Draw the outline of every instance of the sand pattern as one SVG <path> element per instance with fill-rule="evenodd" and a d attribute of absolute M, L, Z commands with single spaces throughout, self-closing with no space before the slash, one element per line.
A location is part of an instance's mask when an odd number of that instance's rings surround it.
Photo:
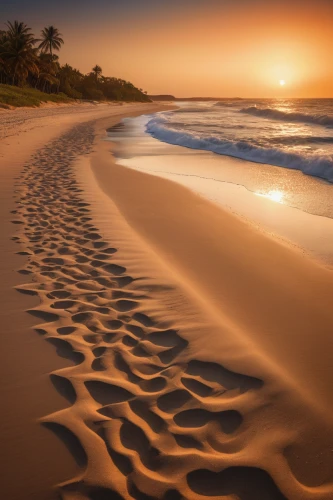
<path fill-rule="evenodd" d="M 19 271 L 32 281 L 16 288 L 19 292 L 38 296 L 41 304 L 27 312 L 41 320 L 35 331 L 56 347 L 58 354 L 71 360 L 71 366 L 50 374 L 53 385 L 68 401 L 68 407 L 42 419 L 41 423 L 61 438 L 80 467 L 81 473 L 70 482 L 59 486 L 61 498 L 68 500 L 139 499 L 199 499 L 204 497 L 237 498 L 244 500 L 279 500 L 285 498 L 267 472 L 244 461 L 240 437 L 246 430 L 246 416 L 238 410 L 240 401 L 261 390 L 263 384 L 261 380 L 231 371 L 220 365 L 194 358 L 189 346 L 176 325 L 170 325 L 167 329 L 156 323 L 147 310 L 147 295 L 140 285 L 117 260 L 117 248 L 103 238 L 94 223 L 73 168 L 73 161 L 77 156 L 91 153 L 94 139 L 93 125 L 88 123 L 75 128 L 36 153 L 18 179 L 17 208 L 13 213 L 13 223 L 18 226 L 18 232 L 13 238 L 20 246 L 20 254 L 28 257 L 27 265 Z"/>

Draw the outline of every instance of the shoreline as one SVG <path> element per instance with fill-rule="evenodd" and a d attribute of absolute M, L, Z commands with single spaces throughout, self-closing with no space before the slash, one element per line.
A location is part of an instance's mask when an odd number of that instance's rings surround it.
<path fill-rule="evenodd" d="M 126 222 L 145 244 L 161 257 L 168 270 L 175 268 L 174 274 L 184 281 L 189 280 L 191 289 L 199 288 L 196 295 L 210 298 L 216 301 L 221 296 L 228 300 L 227 294 L 219 284 L 219 276 L 214 277 L 215 267 L 213 263 L 211 276 L 206 277 L 207 272 L 199 274 L 201 259 L 216 262 L 220 257 L 222 270 L 231 262 L 239 263 L 241 270 L 247 269 L 247 274 L 263 278 L 262 289 L 262 298 L 266 294 L 268 285 L 277 286 L 283 284 L 285 276 L 279 279 L 273 262 L 282 267 L 278 272 L 293 269 L 297 275 L 294 285 L 296 291 L 299 277 L 321 288 L 325 282 L 326 293 L 315 295 L 316 301 L 319 305 L 319 296 L 324 297 L 320 306 L 328 308 L 328 291 L 333 285 L 333 276 L 330 269 L 318 262 L 265 232 L 257 229 L 252 223 L 222 209 L 217 205 L 199 196 L 188 188 L 167 179 L 158 177 L 117 164 L 110 152 L 109 142 L 103 142 L 92 161 L 92 170 L 99 187 L 115 205 Z M 233 308 L 236 312 L 228 315 L 232 319 L 231 324 L 238 325 L 246 330 L 251 325 L 250 333 L 254 325 L 244 323 L 241 319 L 243 314 L 246 318 L 248 311 L 239 315 L 238 300 L 234 300 L 235 304 Z M 226 248 L 221 247 L 219 242 L 224 240 L 223 235 L 224 231 L 231 234 L 230 241 L 225 242 Z M 234 266 L 232 271 L 227 273 L 225 279 L 232 282 L 235 277 L 231 274 L 238 270 Z M 245 274 L 240 284 L 241 290 L 243 281 L 248 285 L 246 278 L 256 283 Z M 285 303 L 285 309 L 289 310 L 287 298 L 281 298 Z M 253 302 L 253 307 L 247 305 L 247 309 L 258 309 Z M 266 321 L 268 325 L 271 319 L 267 313 Z M 214 229 L 217 235 L 208 234 Z M 305 289 L 303 302 L 308 293 Z M 224 260 L 224 251 L 228 258 Z M 187 207 L 191 207 L 189 214 Z M 161 228 L 160 221 L 164 223 Z M 205 223 L 208 227 L 205 231 Z"/>
<path fill-rule="evenodd" d="M 250 350 L 257 346 L 257 360 L 252 362 L 246 352 L 241 354 L 242 364 L 235 363 L 235 351 L 231 356 L 232 362 L 228 369 L 239 369 L 256 376 L 260 375 L 254 367 L 260 365 L 261 374 L 265 372 L 267 384 L 272 383 L 272 374 L 278 374 L 280 370 L 273 368 L 279 366 L 284 378 L 282 385 L 286 384 L 282 391 L 291 391 L 286 399 L 302 397 L 303 410 L 309 415 L 313 412 L 327 423 L 332 410 L 326 376 L 329 371 L 330 362 L 325 352 L 330 349 L 330 327 L 332 320 L 325 315 L 329 308 L 327 300 L 332 288 L 332 273 L 311 259 L 263 234 L 234 216 L 225 212 L 173 182 L 117 165 L 108 152 L 109 147 L 104 143 L 93 163 L 93 170 L 99 185 L 112 201 L 132 228 L 155 253 L 165 262 L 169 262 L 169 273 L 186 282 L 205 299 L 228 311 L 224 328 L 229 324 L 231 305 L 235 312 L 231 317 L 231 323 L 253 337 L 254 345 L 250 343 L 246 346 Z M 226 239 L 225 235 L 231 233 L 232 239 L 225 253 L 220 247 L 215 257 L 208 247 Z M 232 301 L 227 294 L 238 286 L 233 283 L 241 282 Z M 311 498 L 315 492 L 301 492 L 299 498 Z M 221 354 L 210 352 L 208 356 L 216 362 Z M 312 333 L 313 329 L 322 333 L 316 339 Z M 221 259 L 224 276 L 217 269 Z M 247 288 L 253 297 L 241 291 L 242 287 Z M 239 311 L 239 303 L 246 306 L 245 311 Z M 200 344 L 201 354 L 207 354 L 204 347 Z M 260 344 L 266 359 L 258 361 L 262 355 Z M 305 303 L 312 310 L 308 313 L 304 308 Z M 239 238 L 241 249 L 234 246 Z M 215 346 L 219 345 L 214 335 L 212 339 Z M 206 234 L 208 245 L 202 246 Z M 313 430 L 306 429 L 305 434 L 309 436 Z M 293 492 L 290 498 L 298 498 L 297 493 Z M 266 319 L 255 316 L 262 312 Z M 209 225 L 210 233 L 205 230 L 205 224 Z M 312 366 L 313 373 L 309 374 L 308 366 Z M 227 282 L 225 286 L 220 286 L 224 278 Z M 326 327 L 322 322 L 324 310 Z M 325 448 L 323 435 L 320 440 Z M 307 283 L 313 286 L 310 292 Z M 308 452 L 303 451 L 308 460 Z"/>
<path fill-rule="evenodd" d="M 333 216 L 331 198 L 328 183 L 324 185 L 311 177 L 306 177 L 301 172 L 263 164 L 252 164 L 248 161 L 191 148 L 165 143 L 153 138 L 144 132 L 144 126 L 148 120 L 144 117 L 127 122 L 121 132 L 108 132 L 109 140 L 116 142 L 117 163 L 141 172 L 168 179 L 182 185 L 207 200 L 242 219 L 268 235 L 274 236 L 277 240 L 310 256 L 325 266 L 333 268 Z M 282 199 L 278 202 L 270 200 L 272 192 Z M 313 192 L 319 201 L 315 202 Z M 298 196 L 293 195 L 294 190 Z"/>
<path fill-rule="evenodd" d="M 73 365 L 53 368 L 58 390 L 68 399 L 65 409 L 43 417 L 59 435 L 59 425 L 69 429 L 79 440 L 74 449 L 74 458 L 80 465 L 73 486 L 61 488 L 64 499 L 73 498 L 73 489 L 84 499 L 116 491 L 124 498 L 139 498 L 144 494 L 157 498 L 190 498 L 194 500 L 213 495 L 246 494 L 240 489 L 243 482 L 250 484 L 254 497 L 263 499 L 328 500 L 332 494 L 329 443 L 333 442 L 327 422 L 331 411 L 329 372 L 329 298 L 333 288 L 328 272 L 258 233 L 252 228 L 174 183 L 116 165 L 110 153 L 110 142 L 104 141 L 106 124 L 120 122 L 120 112 L 116 118 L 106 117 L 94 124 L 77 127 L 37 155 L 36 166 L 24 170 L 21 185 L 24 201 L 15 218 L 36 227 L 44 227 L 38 242 L 26 232 L 23 243 L 38 250 L 26 267 L 38 280 L 20 287 L 40 295 L 39 316 L 50 321 L 38 327 L 45 338 L 58 342 Z M 319 452 L 324 463 L 319 470 L 316 464 Z M 39 207 L 37 213 L 31 217 L 34 199 Z M 311 284 L 314 300 L 304 285 Z M 312 325 L 316 328 L 317 341 L 311 335 Z M 205 423 L 197 424 L 205 411 Z M 17 304 L 24 304 L 20 294 Z"/>

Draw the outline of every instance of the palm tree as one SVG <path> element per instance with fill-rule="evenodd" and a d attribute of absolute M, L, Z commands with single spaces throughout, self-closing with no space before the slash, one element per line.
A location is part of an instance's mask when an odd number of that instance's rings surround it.
<path fill-rule="evenodd" d="M 60 68 L 59 64 L 56 60 L 57 56 L 52 56 L 49 54 L 43 53 L 39 55 L 38 64 L 39 70 L 37 79 L 34 87 L 39 87 L 44 93 L 47 89 L 50 93 L 53 85 L 59 88 L 60 82 L 57 76 Z"/>
<path fill-rule="evenodd" d="M 24 22 L 15 21 L 12 23 L 8 21 L 6 25 L 8 29 L 6 32 L 1 32 L 0 43 L 1 80 L 8 82 L 8 78 L 14 85 L 16 81 L 19 85 L 25 83 L 29 73 L 34 74 L 38 73 L 36 49 L 33 47 L 36 41 L 29 27 Z"/>
<path fill-rule="evenodd" d="M 38 64 L 37 49 L 33 48 L 30 43 L 27 43 L 24 38 L 20 39 L 9 40 L 9 41 L 4 48 L 2 55 L 8 68 L 14 85 L 15 85 L 16 81 L 18 85 L 22 85 L 26 80 L 29 74 L 39 74 Z"/>
<path fill-rule="evenodd" d="M 5 49 L 5 45 L 7 41 L 6 32 L 2 31 L 0 31 L 0 83 L 3 83 L 3 79 L 6 77 L 5 68 L 5 60 L 3 54 L 3 53 Z"/>
<path fill-rule="evenodd" d="M 8 29 L 5 35 L 8 39 L 12 40 L 19 40 L 19 39 L 23 41 L 27 44 L 34 45 L 37 41 L 32 33 L 30 28 L 26 24 L 22 22 L 15 21 L 12 23 L 8 21 L 6 25 Z"/>
<path fill-rule="evenodd" d="M 96 83 L 97 83 L 99 78 L 102 74 L 102 69 L 99 65 L 95 65 L 94 69 L 93 67 L 92 70 L 93 74 L 94 74 L 96 79 Z"/>
<path fill-rule="evenodd" d="M 73 68 L 70 65 L 66 64 L 64 66 L 60 67 L 59 74 L 60 81 L 62 86 L 67 86 L 65 85 L 72 87 L 79 84 L 82 80 L 83 76 L 78 70 Z"/>
<path fill-rule="evenodd" d="M 39 47 L 40 50 L 45 53 L 48 52 L 50 53 L 51 57 L 53 57 L 53 50 L 60 50 L 61 46 L 64 42 L 62 38 L 61 39 L 62 35 L 58 29 L 53 26 L 49 26 L 44 28 L 41 33 L 42 38 L 38 40 L 40 42 Z"/>

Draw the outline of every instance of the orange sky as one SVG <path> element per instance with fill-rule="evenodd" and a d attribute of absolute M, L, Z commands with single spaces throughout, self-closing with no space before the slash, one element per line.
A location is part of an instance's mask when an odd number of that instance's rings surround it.
<path fill-rule="evenodd" d="M 166 1 L 162 0 L 125 0 L 121 2 L 98 0 L 81 4 L 81 9 L 66 10 L 66 2 L 61 2 L 53 12 L 41 2 L 34 18 L 32 7 L 25 18 L 23 10 L 20 19 L 30 22 L 36 31 L 42 24 L 53 23 L 62 31 L 66 43 L 61 52 L 61 62 L 67 62 L 87 73 L 96 62 L 102 66 L 104 74 L 127 79 L 150 93 L 169 93 L 179 96 L 302 97 L 333 97 L 333 0 L 191 0 Z M 283 88 L 279 84 L 280 79 L 287 81 Z"/>

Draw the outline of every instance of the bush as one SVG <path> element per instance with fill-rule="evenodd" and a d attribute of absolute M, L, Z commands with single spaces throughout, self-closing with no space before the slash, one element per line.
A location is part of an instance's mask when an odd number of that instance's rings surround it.
<path fill-rule="evenodd" d="M 98 89 L 94 88 L 85 88 L 84 91 L 84 97 L 88 98 L 89 99 L 98 101 L 105 100 L 105 97 L 102 91 Z"/>
<path fill-rule="evenodd" d="M 35 89 L 29 88 L 21 88 L 14 86 L 0 84 L 0 103 L 12 106 L 19 107 L 27 106 L 30 107 L 38 107 L 43 102 L 54 102 L 59 103 L 66 102 L 70 102 L 71 100 L 67 95 L 63 94 L 47 94 Z"/>
<path fill-rule="evenodd" d="M 67 83 L 64 87 L 64 92 L 59 93 L 58 95 L 63 95 L 67 97 L 69 97 L 73 99 L 82 99 L 82 93 L 73 88 L 71 88 Z"/>

